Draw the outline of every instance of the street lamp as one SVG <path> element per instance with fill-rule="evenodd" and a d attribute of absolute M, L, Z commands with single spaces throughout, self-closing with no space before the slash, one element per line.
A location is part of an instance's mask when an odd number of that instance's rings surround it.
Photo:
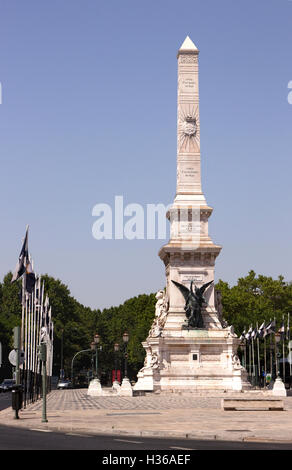
<path fill-rule="evenodd" d="M 281 335 L 278 331 L 276 334 L 275 332 L 275 341 L 276 345 L 275 350 L 276 368 L 276 378 L 279 377 L 279 372 L 278 355 L 278 343 L 279 343 L 281 339 Z"/>
<path fill-rule="evenodd" d="M 278 360 L 278 348 L 277 346 L 281 339 L 281 335 L 278 331 L 274 336 L 275 336 L 275 348 L 276 368 L 276 377 L 273 388 L 273 394 L 277 396 L 285 396 L 287 395 L 285 387 L 285 385 L 282 380 L 279 373 Z"/>
<path fill-rule="evenodd" d="M 118 344 L 120 343 L 116 343 L 114 344 L 115 360 L 115 373 L 114 382 L 118 382 L 117 375 L 117 357 L 120 345 Z"/>
<path fill-rule="evenodd" d="M 124 377 L 127 378 L 127 361 L 128 357 L 127 350 L 127 344 L 129 340 L 129 335 L 127 331 L 125 331 L 123 335 L 124 349 L 125 366 L 124 371 Z"/>
<path fill-rule="evenodd" d="M 95 365 L 95 377 L 98 378 L 98 345 L 100 341 L 100 336 L 97 334 L 94 335 L 94 340 L 91 344 L 91 349 L 96 351 L 96 355 L 95 360 L 96 358 Z"/>
<path fill-rule="evenodd" d="M 112 385 L 113 389 L 117 389 L 117 391 L 120 387 L 120 385 L 118 381 L 117 374 L 117 358 L 120 347 L 119 343 L 115 343 L 114 346 L 114 350 L 115 368 L 115 372 L 114 379 Z"/>

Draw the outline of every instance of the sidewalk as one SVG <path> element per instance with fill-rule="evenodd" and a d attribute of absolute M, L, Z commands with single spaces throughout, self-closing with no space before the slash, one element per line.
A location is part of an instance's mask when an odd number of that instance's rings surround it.
<path fill-rule="evenodd" d="M 291 442 L 292 449 L 292 397 L 284 398 L 285 411 L 221 411 L 221 397 L 206 397 L 163 395 L 139 397 L 87 397 L 85 388 L 76 390 L 54 390 L 47 396 L 47 415 L 48 423 L 42 423 L 42 400 L 28 406 L 19 412 L 19 420 L 14 420 L 14 411 L 10 408 L 0 411 L 0 424 L 34 429 L 86 434 L 90 435 L 99 434 L 113 434 L 139 436 L 176 437 L 198 439 L 212 439 L 234 441 L 258 441 Z"/>

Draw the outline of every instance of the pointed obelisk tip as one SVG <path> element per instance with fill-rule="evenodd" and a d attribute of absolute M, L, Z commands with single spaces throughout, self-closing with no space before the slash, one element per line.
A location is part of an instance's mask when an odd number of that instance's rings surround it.
<path fill-rule="evenodd" d="M 185 52 L 192 53 L 190 52 L 198 53 L 199 51 L 198 49 L 188 35 L 185 39 L 178 52 L 180 53 Z"/>

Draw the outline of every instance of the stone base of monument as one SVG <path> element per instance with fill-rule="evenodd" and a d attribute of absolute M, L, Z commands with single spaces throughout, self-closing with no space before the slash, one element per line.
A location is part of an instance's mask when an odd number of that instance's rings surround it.
<path fill-rule="evenodd" d="M 133 389 L 129 380 L 126 376 L 123 380 L 121 385 L 118 391 L 117 392 L 118 396 L 133 396 Z"/>
<path fill-rule="evenodd" d="M 118 381 L 116 379 L 112 384 L 112 390 L 118 392 L 119 392 L 119 391 L 121 387 Z"/>
<path fill-rule="evenodd" d="M 273 396 L 287 396 L 287 392 L 285 388 L 285 386 L 281 378 L 279 377 L 277 377 L 274 383 L 274 385 L 272 391 Z"/>
<path fill-rule="evenodd" d="M 102 388 L 99 379 L 94 379 L 92 380 L 91 380 L 88 388 L 87 395 L 92 396 L 102 396 L 103 394 Z"/>
<path fill-rule="evenodd" d="M 247 372 L 240 364 L 237 354 L 237 350 L 239 341 L 230 328 L 215 328 L 213 329 L 184 329 L 164 330 L 161 337 L 154 338 L 149 336 L 143 345 L 146 351 L 145 365 L 139 372 L 137 376 L 137 382 L 134 387 L 134 391 L 178 393 L 188 393 L 204 391 L 215 392 L 240 392 L 246 390 L 250 390 L 251 386 L 247 379 Z"/>

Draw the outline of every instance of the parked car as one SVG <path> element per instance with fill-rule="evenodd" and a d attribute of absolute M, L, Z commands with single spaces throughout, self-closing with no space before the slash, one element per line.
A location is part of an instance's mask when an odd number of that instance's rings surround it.
<path fill-rule="evenodd" d="M 15 380 L 11 379 L 4 379 L 4 380 L 0 385 L 0 392 L 4 392 L 11 391 L 14 384 L 15 384 Z"/>
<path fill-rule="evenodd" d="M 72 388 L 72 384 L 71 381 L 62 379 L 61 381 L 60 379 L 57 385 L 57 389 L 67 389 Z"/>

